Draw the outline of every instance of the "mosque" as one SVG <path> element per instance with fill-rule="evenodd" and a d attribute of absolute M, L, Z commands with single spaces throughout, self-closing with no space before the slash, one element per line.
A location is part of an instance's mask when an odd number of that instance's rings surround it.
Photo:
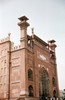
<path fill-rule="evenodd" d="M 55 48 L 57 47 L 54 40 L 53 39 L 48 41 L 48 43 L 47 43 L 34 34 L 34 30 L 32 28 L 32 34 L 31 36 L 27 34 L 27 28 L 29 25 L 28 21 L 27 23 L 28 18 L 25 16 L 23 16 L 19 18 L 20 22 L 19 20 L 18 26 L 20 27 L 20 45 L 16 46 L 14 46 L 14 44 L 10 39 L 10 34 L 4 39 L 0 40 L 0 100 L 52 100 L 52 97 L 54 100 L 58 100 L 59 96 L 58 78 L 57 73 L 57 68 L 56 59 Z"/>

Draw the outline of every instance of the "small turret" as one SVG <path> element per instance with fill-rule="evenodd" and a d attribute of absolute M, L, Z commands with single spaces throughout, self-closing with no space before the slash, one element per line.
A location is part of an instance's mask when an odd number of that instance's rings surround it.
<path fill-rule="evenodd" d="M 56 59 L 55 50 L 56 46 L 57 47 L 55 43 L 57 41 L 53 40 L 49 40 L 51 41 L 48 41 L 48 45 L 50 53 L 50 57 L 51 59 L 55 59 Z M 55 64 L 55 60 L 54 61 Z"/>
<path fill-rule="evenodd" d="M 25 16 L 21 16 L 23 17 L 17 18 L 21 21 L 18 23 L 18 26 L 20 26 L 21 33 L 20 34 L 20 40 L 24 39 L 22 38 L 27 38 L 27 28 L 29 25 L 30 24 L 26 21 L 29 19 Z"/>
<path fill-rule="evenodd" d="M 49 46 L 49 50 L 55 52 L 55 48 L 57 47 L 55 43 L 57 41 L 53 40 L 49 40 L 51 41 L 48 41 Z"/>

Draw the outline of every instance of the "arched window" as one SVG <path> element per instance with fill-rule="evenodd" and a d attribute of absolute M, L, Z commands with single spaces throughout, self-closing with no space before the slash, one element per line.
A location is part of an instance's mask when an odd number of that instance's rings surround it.
<path fill-rule="evenodd" d="M 53 76 L 52 81 L 53 86 L 55 86 L 55 78 Z"/>
<path fill-rule="evenodd" d="M 33 72 L 30 68 L 28 71 L 28 78 L 29 80 L 33 80 Z"/>
<path fill-rule="evenodd" d="M 33 88 L 31 84 L 28 88 L 30 98 L 31 97 L 33 97 Z"/>

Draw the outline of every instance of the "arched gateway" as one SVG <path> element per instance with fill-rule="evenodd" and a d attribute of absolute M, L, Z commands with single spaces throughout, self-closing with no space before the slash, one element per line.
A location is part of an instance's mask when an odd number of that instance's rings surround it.
<path fill-rule="evenodd" d="M 49 77 L 48 72 L 44 69 L 46 68 L 40 68 L 39 73 L 39 94 L 40 98 L 45 98 L 49 96 Z"/>

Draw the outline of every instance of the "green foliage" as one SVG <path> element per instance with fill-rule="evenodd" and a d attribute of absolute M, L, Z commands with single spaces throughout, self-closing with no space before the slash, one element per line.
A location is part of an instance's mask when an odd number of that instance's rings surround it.
<path fill-rule="evenodd" d="M 65 88 L 63 91 L 63 95 L 62 100 L 65 100 Z"/>

